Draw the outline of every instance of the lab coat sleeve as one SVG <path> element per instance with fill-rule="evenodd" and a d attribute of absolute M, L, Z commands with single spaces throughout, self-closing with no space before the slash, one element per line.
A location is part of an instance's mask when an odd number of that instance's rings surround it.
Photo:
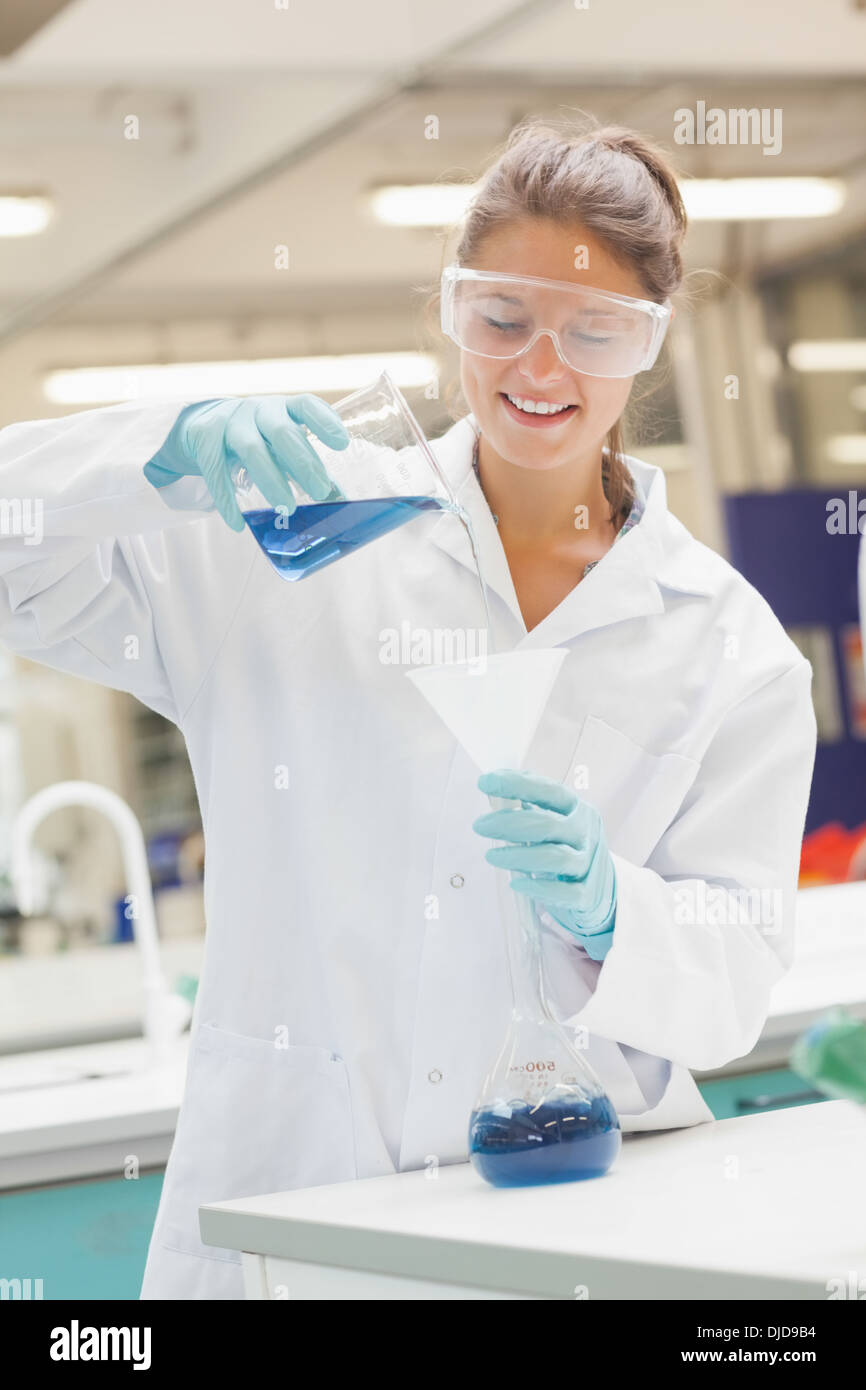
<path fill-rule="evenodd" d="M 767 1017 L 771 988 L 790 966 L 793 955 L 795 907 L 801 845 L 816 747 L 816 723 L 811 700 L 811 665 L 804 659 L 740 701 L 728 714 L 712 739 L 686 801 L 642 868 L 615 854 L 617 906 L 613 943 L 599 971 L 593 995 L 571 1022 L 618 1042 L 695 1070 L 711 1070 L 748 1053 L 757 1041 Z"/>
<path fill-rule="evenodd" d="M 256 549 L 222 523 L 202 479 L 190 476 L 157 490 L 143 475 L 143 465 L 159 449 L 185 401 L 156 399 L 130 402 L 55 419 L 17 423 L 0 430 L 0 494 L 4 522 L 0 536 L 0 639 L 22 656 L 130 693 L 177 723 L 217 649 L 231 615 L 231 587 L 238 570 L 228 560 L 250 561 Z"/>

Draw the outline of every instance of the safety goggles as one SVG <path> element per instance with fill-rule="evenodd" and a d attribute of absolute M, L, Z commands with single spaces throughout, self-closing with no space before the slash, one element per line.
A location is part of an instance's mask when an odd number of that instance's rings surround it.
<path fill-rule="evenodd" d="M 563 364 L 583 374 L 605 378 L 628 377 L 651 368 L 655 363 L 671 317 L 670 301 L 660 304 L 579 285 L 540 278 L 473 270 L 453 265 L 444 270 L 441 285 L 441 325 L 444 333 L 467 352 L 494 359 L 511 359 L 526 353 L 543 333 L 549 335 Z"/>

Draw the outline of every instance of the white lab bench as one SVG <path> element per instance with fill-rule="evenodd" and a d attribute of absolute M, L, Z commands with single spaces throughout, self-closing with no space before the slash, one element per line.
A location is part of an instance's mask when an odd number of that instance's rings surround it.
<path fill-rule="evenodd" d="M 16 1055 L 0 1060 L 0 1190 L 57 1183 L 96 1175 L 120 1176 L 131 1152 L 143 1169 L 165 1165 L 170 1149 L 184 1086 L 189 1038 L 185 1035 L 177 1041 L 169 1058 L 161 1066 L 152 1065 L 145 1042 L 137 1038 Z"/>
<path fill-rule="evenodd" d="M 142 973 L 138 950 L 131 942 L 76 950 L 52 956 L 0 958 L 0 1191 L 101 1175 L 118 1176 L 129 1154 L 134 1152 L 143 1168 L 164 1166 L 169 1154 L 185 1081 L 188 1034 L 181 1035 L 166 1062 L 155 1067 L 140 1031 L 144 1002 Z M 200 975 L 204 941 L 190 936 L 161 943 L 162 964 L 169 982 L 181 974 Z"/>
<path fill-rule="evenodd" d="M 203 1242 L 241 1251 L 247 1298 L 316 1300 L 611 1299 L 625 1300 L 828 1299 L 832 1279 L 845 1288 L 851 1271 L 866 1271 L 866 1205 L 862 1199 L 866 1161 L 866 1110 L 845 1101 L 830 1101 L 753 1116 L 708 1123 L 686 1129 L 625 1136 L 620 1157 L 603 1179 L 505 1191 L 487 1186 L 468 1163 L 211 1204 L 199 1208 Z"/>
<path fill-rule="evenodd" d="M 141 1038 L 132 1037 L 141 1011 L 141 981 L 131 945 L 72 952 L 66 957 L 0 961 L 0 1190 L 99 1175 L 116 1175 L 126 1153 L 138 1153 L 143 1167 L 166 1163 L 185 1081 L 187 1035 L 181 1039 L 171 1064 L 151 1071 Z M 796 959 L 791 971 L 774 987 L 767 1021 L 753 1052 L 711 1073 L 694 1072 L 698 1082 L 786 1064 L 794 1039 L 833 1004 L 843 1004 L 855 1016 L 866 1017 L 866 882 L 801 889 L 797 901 Z M 200 975 L 202 943 L 196 939 L 163 942 L 163 953 L 168 979 L 181 972 Z M 60 1032 L 74 1046 L 59 1046 Z"/>
<path fill-rule="evenodd" d="M 852 1017 L 866 1018 L 866 881 L 803 888 L 798 892 L 794 964 L 773 988 L 767 1020 L 757 1043 L 747 1057 L 736 1059 L 712 1072 L 693 1071 L 696 1082 L 786 1065 L 795 1040 L 831 1007 L 841 1004 Z"/>

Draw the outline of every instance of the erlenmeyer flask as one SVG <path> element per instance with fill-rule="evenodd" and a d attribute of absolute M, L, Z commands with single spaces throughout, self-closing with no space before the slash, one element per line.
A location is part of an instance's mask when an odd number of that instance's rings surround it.
<path fill-rule="evenodd" d="M 331 450 L 309 430 L 309 442 L 320 458 L 332 483 L 332 492 L 325 501 L 314 501 L 293 479 L 288 479 L 297 504 L 291 514 L 287 507 L 273 507 L 266 501 L 241 462 L 231 469 L 236 498 L 247 525 L 271 566 L 282 578 L 291 581 L 301 580 L 425 513 L 440 510 L 460 511 L 450 485 L 405 399 L 386 371 L 375 382 L 332 405 L 349 434 L 349 445 L 343 450 Z"/>
<path fill-rule="evenodd" d="M 512 990 L 512 1013 L 506 1036 L 473 1109 L 469 1130 L 470 1159 L 477 1171 L 492 1185 L 506 1187 L 552 1183 L 599 1176 L 606 1172 L 620 1151 L 621 1135 L 617 1114 L 598 1077 L 576 1049 L 552 1011 L 545 991 L 540 927 L 530 900 L 514 892 L 504 871 L 496 870 L 501 919 L 505 933 Z M 406 673 L 482 771 L 522 765 L 567 651 L 556 648 L 522 650 L 490 656 L 480 669 L 463 662 L 419 668 Z M 513 804 L 491 796 L 490 803 L 495 811 Z"/>
<path fill-rule="evenodd" d="M 469 1133 L 470 1161 L 482 1177 L 494 1186 L 507 1187 L 555 1183 L 602 1176 L 620 1153 L 621 1133 L 618 1116 L 597 1075 L 577 1051 L 551 1009 L 545 989 L 540 928 L 531 900 L 513 891 L 506 873 L 497 869 L 501 916 L 506 936 L 512 991 L 512 1012 L 505 1038 L 492 1068 L 486 1078 L 470 1118 Z M 493 810 L 514 804 L 490 797 Z"/>

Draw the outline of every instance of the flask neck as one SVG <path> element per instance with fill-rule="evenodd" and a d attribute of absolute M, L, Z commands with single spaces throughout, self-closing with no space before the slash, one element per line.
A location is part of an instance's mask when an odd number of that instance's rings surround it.
<path fill-rule="evenodd" d="M 538 1019 L 552 1020 L 544 986 L 543 963 L 539 927 L 531 900 L 522 894 L 515 893 L 511 887 L 508 870 L 496 870 L 501 918 L 505 935 L 508 965 L 512 994 L 512 1012 L 515 1017 L 529 1020 Z M 516 804 L 500 798 L 489 798 L 494 810 L 508 808 Z"/>
<path fill-rule="evenodd" d="M 511 914 L 506 913 L 506 933 L 509 967 L 512 989 L 512 1011 L 515 1017 L 528 1020 L 542 1018 L 546 1021 L 552 1019 L 545 992 L 542 955 L 538 923 L 531 900 L 513 892 L 507 879 L 503 874 L 503 883 L 513 902 Z"/>

